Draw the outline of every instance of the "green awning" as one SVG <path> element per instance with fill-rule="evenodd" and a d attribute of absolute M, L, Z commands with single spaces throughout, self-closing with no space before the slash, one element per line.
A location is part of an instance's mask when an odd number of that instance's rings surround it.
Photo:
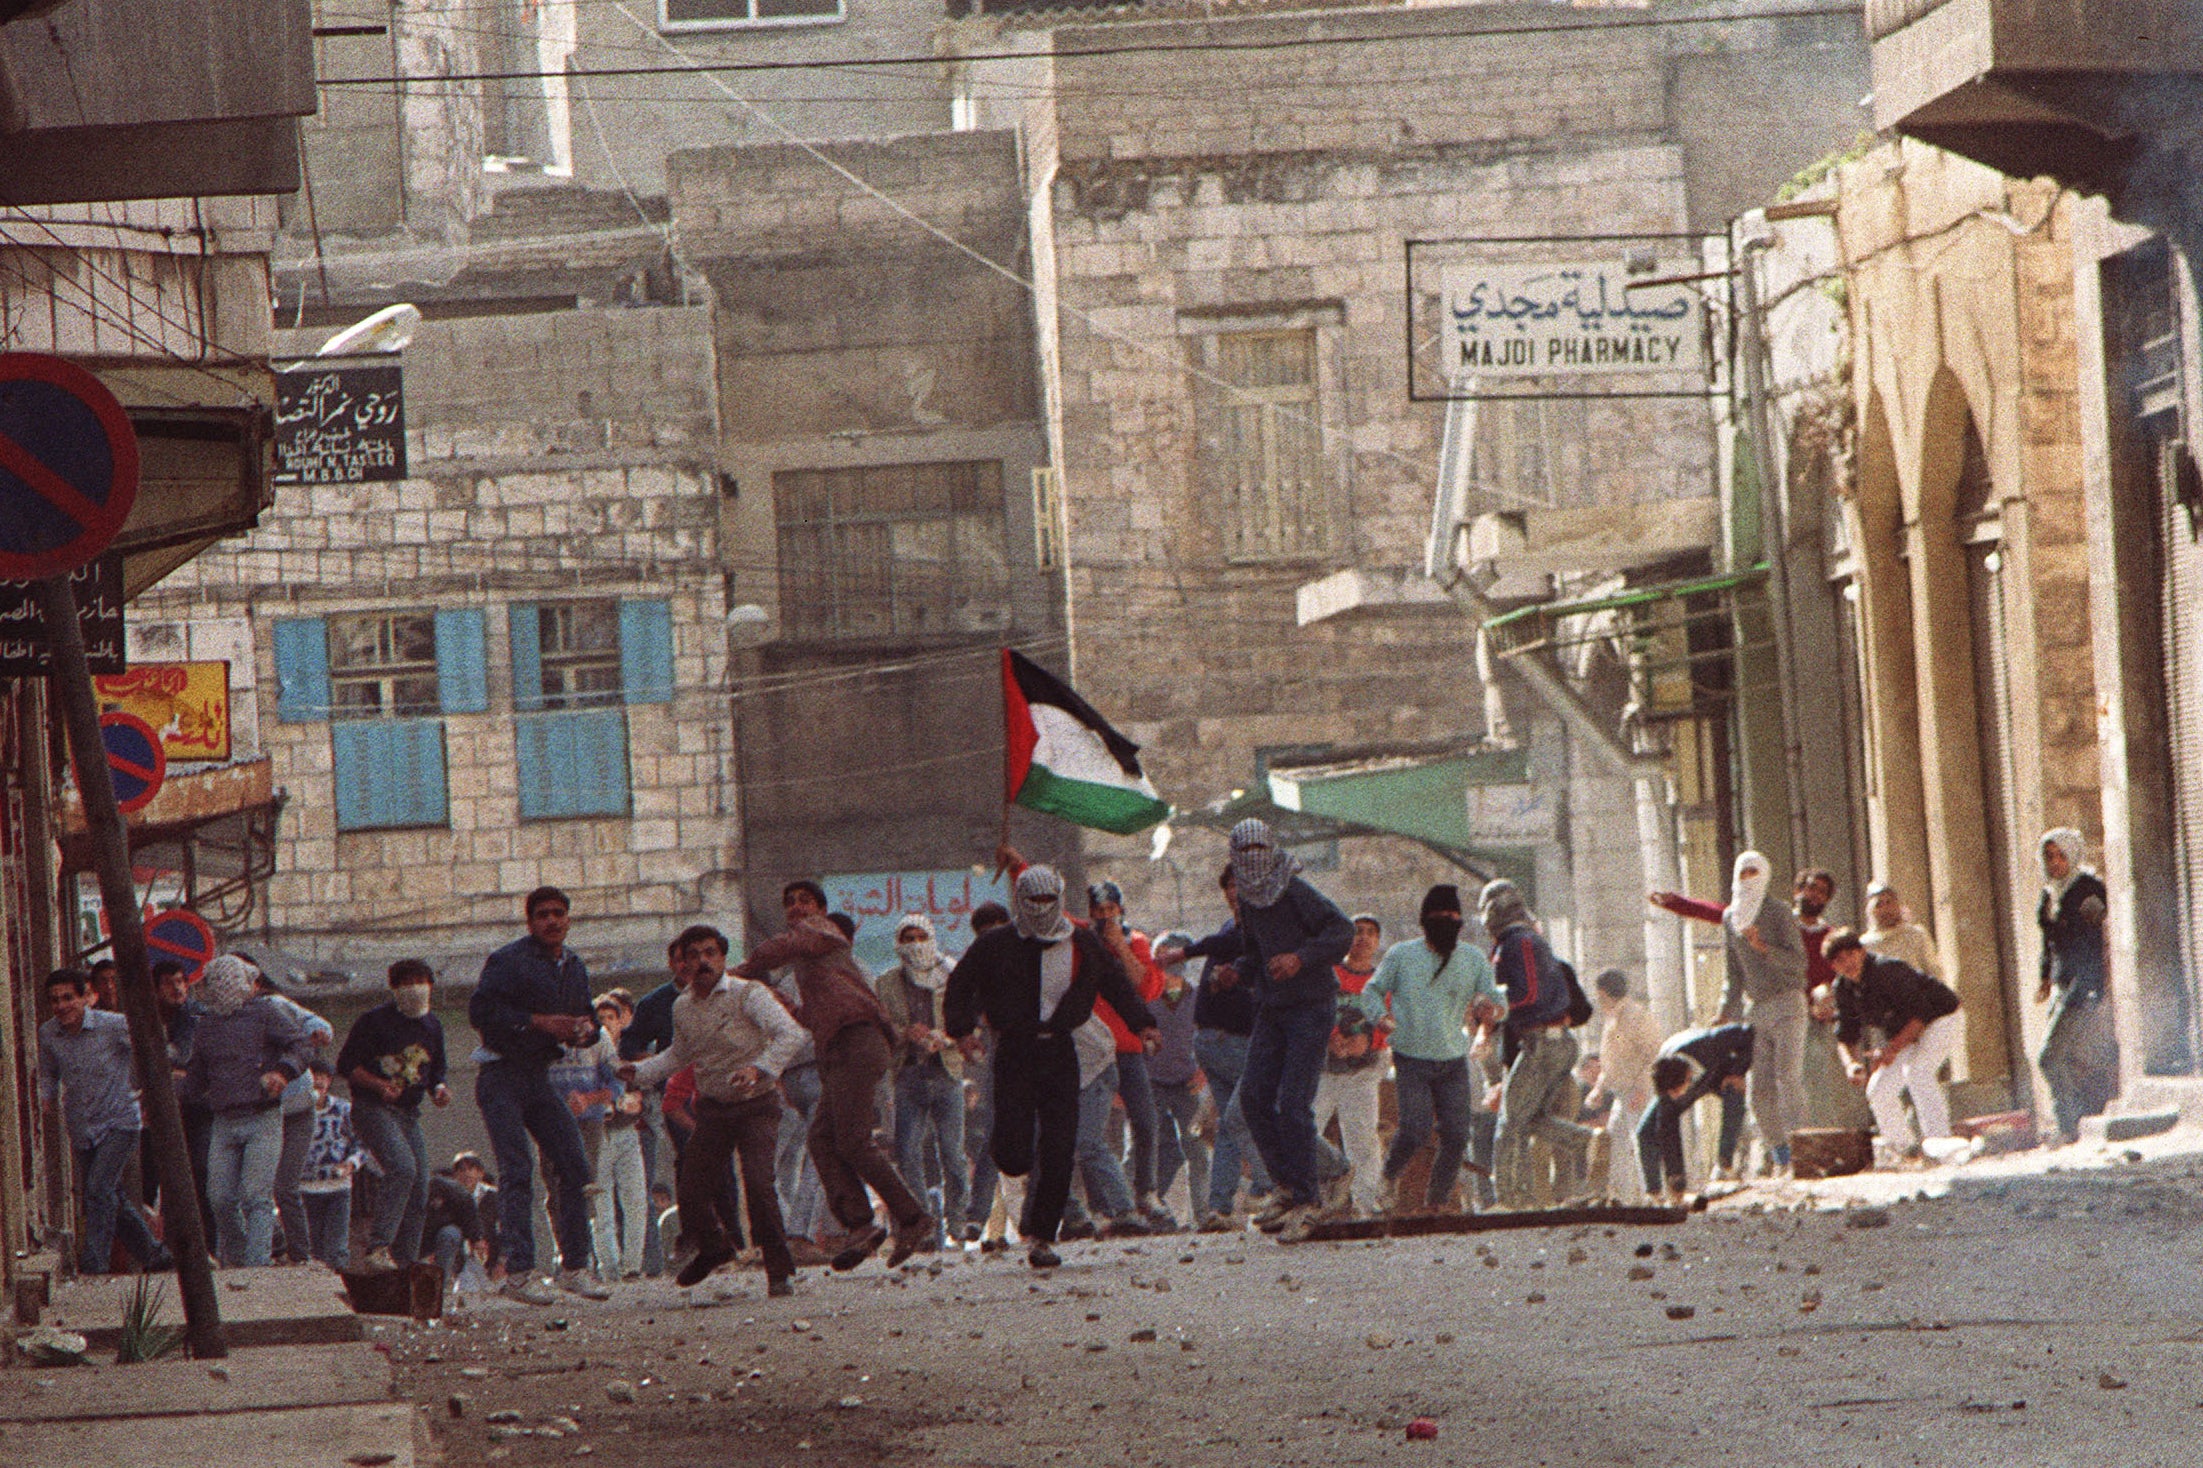
<path fill-rule="evenodd" d="M 1433 759 L 1404 756 L 1270 769 L 1268 781 L 1272 798 L 1282 809 L 1417 841 L 1485 879 L 1503 876 L 1515 881 L 1534 904 L 1536 863 L 1533 845 L 1493 842 L 1470 826 L 1469 791 L 1475 786 L 1528 786 L 1529 760 L 1526 750 L 1484 750 Z"/>
<path fill-rule="evenodd" d="M 1714 576 L 1639 586 L 1607 596 L 1569 601 L 1538 603 L 1518 608 L 1487 620 L 1482 626 L 1488 631 L 1497 631 L 1537 617 L 1555 619 L 1644 606 L 1670 599 L 1723 592 L 1764 579 L 1768 567 L 1762 562 L 1750 568 Z"/>

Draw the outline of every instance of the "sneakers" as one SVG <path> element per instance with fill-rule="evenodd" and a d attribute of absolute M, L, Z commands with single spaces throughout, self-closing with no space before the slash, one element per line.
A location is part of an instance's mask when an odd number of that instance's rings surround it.
<path fill-rule="evenodd" d="M 1146 1237 L 1154 1231 L 1149 1224 L 1136 1213 L 1129 1213 L 1110 1219 L 1102 1233 L 1102 1237 L 1109 1238 Z"/>
<path fill-rule="evenodd" d="M 1255 1214 L 1252 1221 L 1255 1227 L 1265 1232 L 1275 1232 L 1285 1216 L 1294 1206 L 1290 1199 L 1279 1193 L 1273 1195 L 1267 1205 Z"/>
<path fill-rule="evenodd" d="M 1062 1262 L 1060 1255 L 1047 1243 L 1035 1243 L 1028 1252 L 1028 1263 L 1033 1269 L 1042 1270 L 1058 1267 Z"/>
<path fill-rule="evenodd" d="M 980 1251 L 984 1256 L 1007 1251 L 1009 1247 L 1009 1242 L 1006 1237 L 982 1237 L 979 1242 Z"/>
<path fill-rule="evenodd" d="M 505 1298 L 535 1306 L 549 1306 L 556 1303 L 557 1295 L 546 1283 L 531 1274 L 507 1275 L 498 1289 L 498 1294 Z"/>
<path fill-rule="evenodd" d="M 609 1300 L 612 1296 L 611 1289 L 596 1279 L 588 1270 L 578 1269 L 561 1269 L 555 1277 L 557 1288 L 569 1294 L 592 1300 Z"/>
<path fill-rule="evenodd" d="M 387 1246 L 377 1246 L 368 1252 L 363 1261 L 363 1268 L 370 1272 L 396 1272 L 403 1267 L 394 1258 Z"/>
<path fill-rule="evenodd" d="M 795 1292 L 792 1277 L 774 1277 L 768 1280 L 767 1291 L 768 1297 L 779 1298 L 792 1296 Z"/>
<path fill-rule="evenodd" d="M 1324 1209 L 1319 1204 L 1303 1204 L 1288 1210 L 1276 1231 L 1276 1235 L 1281 1243 L 1298 1243 L 1306 1240 L 1314 1226 L 1324 1216 Z"/>
<path fill-rule="evenodd" d="M 1205 1234 L 1230 1234 L 1240 1232 L 1241 1227 L 1231 1214 L 1210 1212 L 1202 1215 L 1198 1222 L 1198 1232 Z"/>
<path fill-rule="evenodd" d="M 735 1257 L 735 1252 L 723 1243 L 718 1246 L 702 1248 L 682 1266 L 676 1275 L 676 1284 L 684 1288 L 692 1287 L 706 1278 Z"/>
<path fill-rule="evenodd" d="M 856 1230 L 831 1260 L 831 1267 L 838 1272 L 849 1272 L 858 1267 L 876 1252 L 889 1236 L 886 1229 L 875 1223 Z"/>
<path fill-rule="evenodd" d="M 930 1248 L 937 1222 L 931 1215 L 922 1214 L 905 1224 L 898 1225 L 893 1234 L 893 1242 L 886 1263 L 891 1268 L 899 1266 L 922 1248 Z"/>
<path fill-rule="evenodd" d="M 1059 1227 L 1059 1240 L 1066 1241 L 1091 1240 L 1099 1237 L 1100 1231 L 1090 1219 L 1082 1219 L 1075 1222 L 1067 1221 Z"/>

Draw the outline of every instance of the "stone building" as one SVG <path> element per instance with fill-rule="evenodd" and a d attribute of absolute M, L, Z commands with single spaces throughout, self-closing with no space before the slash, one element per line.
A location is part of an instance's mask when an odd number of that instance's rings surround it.
<path fill-rule="evenodd" d="M 1858 129 L 1864 54 L 1844 21 L 1749 21 L 1710 6 L 1684 29 L 1618 23 L 1608 11 L 1483 6 L 1176 20 L 1127 16 L 1074 24 L 1035 10 L 951 30 L 950 47 L 989 57 L 960 65 L 960 108 L 1021 127 L 1031 196 L 1047 425 L 1067 512 L 1072 665 L 1081 687 L 1145 745 L 1159 786 L 1189 809 L 1280 791 L 1273 769 L 1322 767 L 1475 746 L 1489 730 L 1472 626 L 1421 578 L 1449 419 L 1444 402 L 1417 401 L 1409 340 L 1430 329 L 1433 285 L 1408 273 L 1407 242 L 1556 236 L 1513 249 L 1555 259 L 1572 237 L 1659 236 L 1694 269 L 1734 215 Z M 1493 564 L 1517 603 L 1722 571 L 1719 414 L 1698 399 L 1486 403 L 1455 422 L 1474 442 L 1466 508 L 1510 516 Z M 1642 966 L 1648 940 L 1633 786 L 1503 672 L 1503 702 L 1536 764 L 1548 825 L 1462 832 L 1472 874 L 1513 868 L 1527 848 L 1541 914 L 1579 964 Z M 1338 900 L 1404 919 L 1429 880 L 1475 880 L 1420 840 L 1375 838 L 1365 830 L 1313 849 Z M 1155 863 L 1143 842 L 1088 839 L 1087 863 L 1126 881 L 1134 909 L 1160 924 L 1210 912 L 1220 836 L 1193 826 Z M 1586 564 L 1567 552 L 1625 505 L 1662 531 Z M 1615 742 L 1626 695 L 1593 657 L 1583 663 L 1605 744 Z M 1711 892 L 1723 877 L 1735 826 L 1696 845 L 1690 885 Z M 1302 626 L 1299 604 L 1347 586 L 1335 614 Z M 1726 785 L 1725 759 L 1700 752 L 1693 763 Z M 1434 800 L 1493 811 L 1459 786 Z"/>
<path fill-rule="evenodd" d="M 2029 246 L 2055 238 L 2071 249 L 2061 267 L 2040 250 L 2016 284 L 2018 330 L 2055 375 L 1984 403 L 1967 384 L 1966 406 L 2019 427 L 2020 462 L 1989 460 L 2000 493 L 2027 460 L 2080 487 L 2078 540 L 2066 516 L 2033 542 L 2048 549 L 2056 580 L 2049 615 L 2016 630 L 2063 688 L 2064 702 L 2043 712 L 2042 818 L 2070 819 L 2101 845 L 2125 1106 L 2199 1105 L 2197 1029 L 2203 966 L 2203 787 L 2194 776 L 2203 744 L 2203 647 L 2193 611 L 2203 596 L 2197 526 L 2203 494 L 2190 446 L 2203 400 L 2193 262 L 2203 250 L 2203 197 L 2193 185 L 2203 147 L 2195 126 L 2203 42 L 2195 7 L 2173 0 L 2084 8 L 2001 0 L 1979 5 L 1869 0 L 1878 124 L 2018 178 L 2047 178 L 2073 192 L 2051 203 L 2030 187 L 1969 179 L 1950 199 L 1952 232 L 1978 231 L 1962 204 Z M 2089 636 L 2090 681 L 2066 671 L 2061 654 L 2084 605 Z M 2069 311 L 2074 330 L 2069 367 L 2058 342 L 2034 334 Z M 1946 447 L 1956 401 L 1947 390 L 1932 402 Z M 2076 811 L 2087 784 L 2091 756 L 2101 801 Z M 2022 974 L 2032 969 L 2033 944 L 2019 954 Z M 1948 446 L 1935 473 L 1950 479 Z"/>
<path fill-rule="evenodd" d="M 1966 1040 L 1954 1060 L 1961 1111 L 2031 1106 L 2046 1013 L 2034 1003 L 2039 836 L 2053 826 L 2099 827 L 2100 803 L 2074 289 L 2075 197 L 2047 182 L 2020 182 L 1930 146 L 1897 139 L 1841 160 L 1822 183 L 1783 205 L 1772 290 L 1809 305 L 1774 319 L 1783 378 L 1801 385 L 1818 374 L 1819 392 L 1799 391 L 1789 426 L 1793 519 L 1825 552 L 1816 574 L 1793 594 L 1834 612 L 1847 667 L 1819 699 L 1844 710 L 1858 740 L 1855 791 L 1865 870 L 1892 883 L 1938 939 L 1950 979 L 1965 1001 Z M 1807 318 L 1842 328 L 1841 350 L 1805 350 Z M 1822 477 L 1835 492 L 1820 502 L 1801 502 Z"/>
<path fill-rule="evenodd" d="M 247 537 L 209 553 L 144 599 L 146 620 L 190 628 L 242 617 L 251 624 L 260 736 L 285 804 L 261 926 L 302 952 L 372 963 L 397 952 L 479 953 L 514 930 L 520 895 L 545 882 L 568 890 L 599 964 L 652 961 L 670 926 L 738 918 L 723 578 L 718 560 L 720 481 L 713 467 L 714 361 L 707 312 L 666 306 L 427 321 L 404 352 L 408 477 L 394 482 L 298 486 Z M 289 333 L 289 350 L 303 353 L 327 333 Z"/>
<path fill-rule="evenodd" d="M 979 130 L 861 143 L 681 151 L 669 159 L 672 216 L 685 259 L 709 283 L 719 374 L 719 459 L 728 484 L 726 568 L 734 602 L 755 619 L 736 626 L 736 715 L 746 816 L 743 839 L 753 916 L 775 922 L 780 881 L 820 874 L 833 892 L 898 875 L 913 894 L 930 882 L 953 944 L 960 919 L 945 894 L 969 892 L 969 869 L 989 859 L 1002 828 L 1000 647 L 1013 645 L 1060 667 L 1065 650 L 1060 568 L 1045 564 L 1033 509 L 1046 462 L 1030 296 L 1016 278 L 1031 269 L 1016 136 Z M 894 902 L 861 898 L 860 951 L 882 963 L 896 913 L 870 910 Z M 1017 832 L 1036 856 L 1063 856 L 1063 834 L 1036 826 Z"/>

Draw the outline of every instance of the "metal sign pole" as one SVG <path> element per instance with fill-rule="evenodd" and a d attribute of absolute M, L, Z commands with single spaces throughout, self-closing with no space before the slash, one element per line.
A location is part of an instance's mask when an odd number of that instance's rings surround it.
<path fill-rule="evenodd" d="M 123 819 L 118 810 L 70 578 L 66 572 L 36 582 L 51 655 L 51 684 L 64 716 L 118 974 L 118 991 L 146 1083 L 141 1100 L 160 1183 L 165 1241 L 175 1261 L 190 1353 L 200 1359 L 224 1357 L 227 1351 L 187 1143 L 173 1086 L 167 1083 L 166 1040 L 148 970 L 146 945 Z"/>

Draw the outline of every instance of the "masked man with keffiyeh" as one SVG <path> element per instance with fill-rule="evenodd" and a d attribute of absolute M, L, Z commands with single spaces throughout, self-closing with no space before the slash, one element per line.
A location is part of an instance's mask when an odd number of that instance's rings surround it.
<path fill-rule="evenodd" d="M 1747 1021 L 1755 1031 L 1757 1051 L 1749 1076 L 1749 1103 L 1768 1153 L 1769 1168 L 1780 1171 L 1790 1165 L 1789 1136 L 1802 1122 L 1806 1033 L 1810 1023 L 1807 995 L 1808 959 L 1795 915 L 1767 901 L 1772 869 L 1766 856 L 1747 850 L 1734 860 L 1731 900 L 1724 914 L 1727 980 L 1720 1011 L 1721 1023 Z"/>
<path fill-rule="evenodd" d="M 1281 849 L 1266 822 L 1249 817 L 1230 833 L 1230 861 L 1235 875 L 1244 952 L 1238 962 L 1241 978 L 1253 990 L 1258 1008 L 1237 1095 L 1251 1135 L 1278 1188 L 1273 1204 L 1255 1219 L 1258 1226 L 1291 1240 L 1303 1237 L 1320 1214 L 1314 1105 L 1335 1020 L 1339 985 L 1334 970 L 1351 948 L 1354 932 L 1350 918 L 1300 876 L 1300 862 Z"/>
<path fill-rule="evenodd" d="M 2080 1119 L 2106 1111 L 2118 1088 L 2117 1044 L 2106 1000 L 2106 951 L 2104 931 L 2108 893 L 2099 875 L 2085 864 L 2085 838 L 2076 828 L 2057 828 L 2045 834 L 2039 846 L 2045 879 L 2036 917 L 2043 937 L 2036 1003 L 2054 1000 L 2047 1034 L 2037 1061 L 2051 1092 L 2059 1137 L 2068 1144 L 2078 1139 Z"/>
<path fill-rule="evenodd" d="M 1033 865 L 1019 873 L 1013 894 L 1012 923 L 978 936 L 949 975 L 943 1002 L 943 1028 L 950 1037 L 965 1041 L 984 1020 L 994 1034 L 992 1155 L 1001 1173 L 1014 1177 L 1032 1176 L 1018 1230 L 1030 1246 L 1029 1261 L 1037 1269 L 1061 1263 L 1053 1247 L 1068 1198 L 1078 1137 L 1080 1061 L 1073 1034 L 1092 1019 L 1096 998 L 1104 999 L 1151 1051 L 1159 1038 L 1154 1020 L 1114 955 L 1091 929 L 1074 926 L 1064 908 L 1062 878 L 1046 865 Z"/>

